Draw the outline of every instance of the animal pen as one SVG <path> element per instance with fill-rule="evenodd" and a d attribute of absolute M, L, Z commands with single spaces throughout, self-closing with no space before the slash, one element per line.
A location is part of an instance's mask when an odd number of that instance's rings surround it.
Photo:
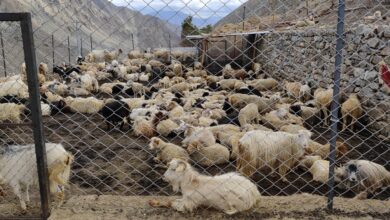
<path fill-rule="evenodd" d="M 253 219 L 282 217 L 322 219 L 329 215 L 349 218 L 368 217 L 390 219 L 390 3 L 386 0 L 313 0 L 299 1 L 265 0 L 200 2 L 183 0 L 146 2 L 131 0 L 12 1 L 6 0 L 0 6 L 0 218 L 34 218 L 51 219 L 102 218 L 190 218 L 212 216 L 216 219 L 234 218 Z M 220 177 L 207 179 L 195 172 L 188 182 L 175 183 L 168 172 L 192 172 L 190 166 L 202 175 Z M 240 209 L 240 204 L 248 204 L 248 184 L 261 194 L 254 206 Z M 229 210 L 214 204 L 213 199 L 219 204 L 230 204 Z"/>

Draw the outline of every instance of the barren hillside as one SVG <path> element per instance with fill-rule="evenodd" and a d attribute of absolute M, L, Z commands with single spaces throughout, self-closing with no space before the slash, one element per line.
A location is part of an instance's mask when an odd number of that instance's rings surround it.
<path fill-rule="evenodd" d="M 76 29 L 76 23 L 81 24 L 81 35 L 83 39 L 83 47 L 86 53 L 90 48 L 90 36 L 92 36 L 94 48 L 121 48 L 126 51 L 132 48 L 131 34 L 133 34 L 135 47 L 145 48 L 154 47 L 167 46 L 170 34 L 172 41 L 172 45 L 176 45 L 179 40 L 179 35 L 173 31 L 174 29 L 165 22 L 152 16 L 143 15 L 139 12 L 133 11 L 125 7 L 120 7 L 116 6 L 107 0 L 92 0 L 90 1 L 79 0 L 0 0 L 0 11 L 5 12 L 32 12 L 35 44 L 39 61 L 51 62 L 51 35 L 54 34 L 56 49 L 56 60 L 61 61 L 68 61 L 67 46 L 67 37 L 70 36 L 72 56 L 73 61 L 77 55 L 76 52 L 76 38 L 77 34 Z M 7 62 L 9 62 L 9 70 L 16 71 L 13 64 L 20 59 L 21 41 L 19 27 L 3 22 L 0 26 L 4 34 Z"/>

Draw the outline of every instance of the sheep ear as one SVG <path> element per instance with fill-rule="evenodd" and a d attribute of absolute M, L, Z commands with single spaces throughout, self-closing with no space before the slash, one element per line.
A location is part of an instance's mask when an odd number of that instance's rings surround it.
<path fill-rule="evenodd" d="M 155 145 L 159 145 L 160 144 L 160 140 L 156 138 L 153 140 L 153 142 Z"/>
<path fill-rule="evenodd" d="M 177 161 L 177 166 L 175 171 L 177 172 L 181 172 L 185 171 L 187 165 L 184 161 L 180 160 Z"/>

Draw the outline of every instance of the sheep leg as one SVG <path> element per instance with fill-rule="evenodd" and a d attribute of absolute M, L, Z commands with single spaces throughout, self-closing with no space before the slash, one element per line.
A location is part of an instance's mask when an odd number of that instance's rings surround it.
<path fill-rule="evenodd" d="M 289 168 L 287 165 L 281 164 L 278 169 L 278 172 L 282 181 L 284 182 L 288 182 L 287 177 L 286 179 L 285 175 L 287 172 Z"/>
<path fill-rule="evenodd" d="M 25 198 L 26 196 L 25 201 L 29 203 L 30 202 L 29 191 L 29 185 L 27 184 L 25 188 Z"/>
<path fill-rule="evenodd" d="M 195 208 L 196 208 L 196 204 L 192 201 L 194 200 L 189 199 L 181 198 L 183 199 L 178 199 L 173 202 L 172 204 L 172 208 L 180 212 L 185 212 L 186 210 L 191 211 Z"/>
<path fill-rule="evenodd" d="M 120 129 L 122 132 L 124 125 L 124 121 L 122 121 L 120 125 Z"/>
<path fill-rule="evenodd" d="M 347 122 L 347 116 L 344 116 L 343 114 L 342 123 L 342 130 L 343 132 L 346 128 Z"/>
<path fill-rule="evenodd" d="M 107 131 L 109 131 L 111 127 L 110 122 L 106 121 L 107 129 Z"/>
<path fill-rule="evenodd" d="M 322 110 L 324 114 L 324 125 L 328 125 L 328 113 L 326 108 L 323 108 Z"/>
<path fill-rule="evenodd" d="M 356 124 L 357 120 L 355 117 L 352 117 L 351 122 L 351 131 L 354 131 L 354 125 Z"/>
<path fill-rule="evenodd" d="M 360 193 L 355 196 L 354 199 L 362 200 L 363 199 L 367 199 L 367 191 L 364 191 Z"/>
<path fill-rule="evenodd" d="M 18 198 L 20 200 L 20 204 L 23 211 L 26 211 L 27 207 L 26 208 L 26 204 L 22 197 L 22 193 L 21 188 L 19 183 L 18 183 L 11 184 L 12 187 L 15 194 Z"/>

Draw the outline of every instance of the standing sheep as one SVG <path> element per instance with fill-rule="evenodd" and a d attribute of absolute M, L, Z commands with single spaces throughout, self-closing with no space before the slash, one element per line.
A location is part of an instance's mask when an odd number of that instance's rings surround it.
<path fill-rule="evenodd" d="M 328 125 L 328 109 L 332 101 L 333 95 L 333 89 L 330 88 L 326 90 L 322 88 L 318 88 L 314 93 L 314 97 L 317 108 L 319 108 L 323 114 L 324 116 L 324 125 Z"/>
<path fill-rule="evenodd" d="M 5 153 L 0 156 L 0 181 L 8 184 L 13 188 L 14 192 L 20 201 L 21 208 L 26 211 L 26 202 L 29 202 L 29 187 L 32 185 L 37 185 L 38 181 L 38 174 L 36 164 L 36 160 L 34 144 L 19 146 L 10 146 L 6 148 Z M 48 174 L 50 193 L 55 194 L 62 201 L 64 197 L 64 187 L 69 185 L 68 184 L 70 174 L 71 164 L 73 160 L 73 156 L 68 152 L 64 148 L 61 144 L 47 143 L 46 148 L 48 170 Z"/>
<path fill-rule="evenodd" d="M 248 210 L 257 205 L 260 200 L 260 194 L 255 184 L 246 178 L 236 173 L 229 173 L 213 177 L 200 174 L 196 171 L 185 161 L 178 159 L 174 159 L 169 163 L 169 167 L 164 174 L 164 180 L 171 184 L 175 192 L 180 190 L 183 196 L 182 198 L 175 200 L 172 204 L 172 208 L 181 212 L 188 211 L 192 212 L 196 208 L 203 205 L 206 206 L 210 206 L 221 210 L 227 214 L 231 215 L 239 212 Z"/>
<path fill-rule="evenodd" d="M 351 124 L 350 122 L 352 132 L 354 127 L 354 126 L 357 121 L 361 115 L 362 115 L 363 111 L 361 104 L 357 96 L 357 94 L 351 94 L 347 100 L 342 104 L 341 109 L 342 116 L 343 120 L 343 125 L 342 130 L 344 130 L 346 129 L 348 125 L 348 120 L 350 116 L 351 119 Z"/>
<path fill-rule="evenodd" d="M 261 115 L 259 114 L 257 105 L 253 103 L 249 104 L 240 110 L 238 117 L 238 119 L 241 127 L 247 124 L 252 124 L 250 123 L 255 122 L 257 125 L 261 120 Z"/>
<path fill-rule="evenodd" d="M 239 151 L 237 163 L 237 169 L 246 176 L 252 176 L 256 170 L 256 168 L 270 167 L 273 173 L 276 168 L 280 176 L 283 181 L 287 181 L 285 174 L 297 164 L 300 158 L 304 155 L 304 151 L 307 146 L 310 139 L 311 133 L 304 130 L 299 132 L 299 134 L 291 134 L 283 132 L 274 132 L 255 130 L 246 133 L 239 141 Z"/>

